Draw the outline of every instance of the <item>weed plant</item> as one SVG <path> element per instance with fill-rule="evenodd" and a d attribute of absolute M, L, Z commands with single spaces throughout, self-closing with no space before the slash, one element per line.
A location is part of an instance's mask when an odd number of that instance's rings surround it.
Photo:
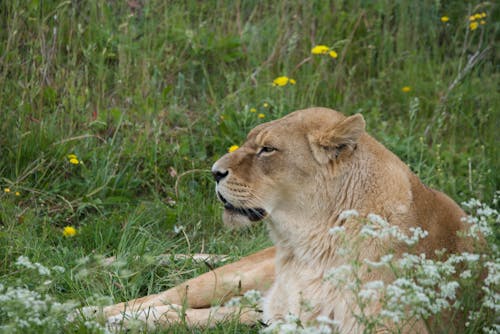
<path fill-rule="evenodd" d="M 232 146 L 241 144 L 250 128 L 303 107 L 328 106 L 348 114 L 363 113 L 369 132 L 404 160 L 426 184 L 446 192 L 459 203 L 473 198 L 499 209 L 493 199 L 499 183 L 499 143 L 500 111 L 498 59 L 499 9 L 493 2 L 469 1 L 273 1 L 100 1 L 9 0 L 0 2 L 0 329 L 4 333 L 92 333 L 106 330 L 94 321 L 67 321 L 66 315 L 77 306 L 114 303 L 163 290 L 210 269 L 191 260 L 156 261 L 160 253 L 224 253 L 235 259 L 270 245 L 263 224 L 238 232 L 223 227 L 209 169 L 212 163 Z M 500 317 L 469 302 L 473 326 L 463 330 L 473 333 L 492 328 Z M 189 329 L 181 324 L 164 332 L 257 332 L 262 328 L 242 326 L 233 321 L 208 329 Z M 498 267 L 497 247 L 500 238 L 497 221 L 489 219 L 489 261 Z M 111 255 L 117 259 L 111 266 L 105 263 Z M 470 280 L 464 291 L 472 291 Z"/>

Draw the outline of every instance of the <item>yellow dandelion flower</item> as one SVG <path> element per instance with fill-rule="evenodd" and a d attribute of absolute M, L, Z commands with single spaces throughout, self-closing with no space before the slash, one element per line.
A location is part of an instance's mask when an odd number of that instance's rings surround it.
<path fill-rule="evenodd" d="M 338 55 L 336 51 L 332 50 L 329 52 L 329 56 L 335 59 L 339 56 Z"/>
<path fill-rule="evenodd" d="M 483 18 L 487 17 L 487 14 L 484 12 L 483 11 L 480 15 L 482 19 Z"/>
<path fill-rule="evenodd" d="M 80 161 L 76 158 L 71 158 L 69 161 L 70 163 L 76 165 L 80 163 Z"/>
<path fill-rule="evenodd" d="M 289 78 L 286 76 L 282 76 L 275 78 L 273 81 L 273 86 L 284 86 L 289 82 Z"/>
<path fill-rule="evenodd" d="M 482 25 L 486 24 L 486 21 L 484 20 L 480 20 L 480 24 Z"/>
<path fill-rule="evenodd" d="M 261 113 L 259 113 L 258 116 L 258 118 L 262 119 L 265 118 L 265 114 Z"/>
<path fill-rule="evenodd" d="M 270 105 L 266 102 L 264 102 L 263 105 L 264 108 L 268 108 L 269 106 Z"/>
<path fill-rule="evenodd" d="M 478 13 L 476 13 L 475 15 L 474 13 L 474 17 L 477 21 L 477 19 L 481 19 L 482 17 L 482 15 Z"/>
<path fill-rule="evenodd" d="M 474 22 L 476 21 L 472 22 L 469 25 L 471 31 L 473 31 L 477 29 L 479 25 L 478 22 Z"/>
<path fill-rule="evenodd" d="M 20 196 L 20 192 L 18 191 L 16 191 L 15 194 L 15 196 Z"/>
<path fill-rule="evenodd" d="M 317 45 L 311 49 L 311 53 L 314 54 L 326 54 L 330 51 L 329 47 L 328 47 L 324 45 Z"/>
<path fill-rule="evenodd" d="M 77 156 L 74 154 L 70 154 L 66 157 L 69 159 L 77 159 Z"/>
<path fill-rule="evenodd" d="M 405 86 L 401 88 L 402 92 L 407 93 L 409 93 L 411 91 L 411 87 L 409 86 Z"/>
<path fill-rule="evenodd" d="M 254 113 L 258 111 L 257 110 L 256 108 L 250 108 L 250 112 Z"/>
<path fill-rule="evenodd" d="M 67 237 L 71 237 L 75 236 L 77 232 L 75 228 L 71 226 L 65 226 L 63 230 L 63 236 Z"/>
<path fill-rule="evenodd" d="M 231 145 L 233 146 L 229 147 L 228 152 L 231 153 L 237 150 L 238 148 L 239 150 L 239 146 L 237 145 Z"/>
<path fill-rule="evenodd" d="M 471 15 L 470 17 L 469 15 L 469 21 L 471 21 L 471 22 L 476 20 L 475 15 Z"/>
<path fill-rule="evenodd" d="M 4 192 L 6 193 L 10 193 L 11 192 L 10 188 L 4 188 Z"/>
<path fill-rule="evenodd" d="M 296 84 L 296 80 L 291 78 L 290 77 L 289 82 L 291 85 L 295 85 Z"/>
<path fill-rule="evenodd" d="M 445 23 L 449 21 L 449 17 L 447 16 L 443 16 L 440 18 L 441 22 Z"/>

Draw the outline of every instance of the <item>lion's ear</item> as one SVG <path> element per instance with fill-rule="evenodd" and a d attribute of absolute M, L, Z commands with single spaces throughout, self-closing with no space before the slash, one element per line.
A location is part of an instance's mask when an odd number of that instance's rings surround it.
<path fill-rule="evenodd" d="M 343 150 L 352 150 L 356 145 L 360 136 L 365 132 L 365 122 L 363 116 L 360 114 L 356 114 L 349 117 L 329 128 L 313 133 L 308 136 L 315 159 L 320 163 L 327 163 L 328 161 L 337 159 L 340 154 Z"/>

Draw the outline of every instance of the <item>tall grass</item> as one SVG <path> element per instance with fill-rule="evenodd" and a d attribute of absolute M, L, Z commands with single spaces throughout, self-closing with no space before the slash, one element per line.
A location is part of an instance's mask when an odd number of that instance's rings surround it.
<path fill-rule="evenodd" d="M 500 105 L 497 49 L 499 8 L 491 2 L 389 1 L 278 1 L 273 3 L 244 1 L 15 1 L 0 1 L 0 277 L 3 285 L 30 285 L 29 273 L 15 268 L 15 260 L 22 255 L 48 266 L 63 266 L 66 270 L 48 289 L 58 301 L 74 300 L 84 304 L 97 295 L 110 297 L 116 302 L 165 289 L 209 268 L 192 262 L 175 262 L 167 268 L 152 263 L 137 261 L 137 256 L 153 256 L 163 253 L 212 252 L 243 256 L 269 244 L 263 225 L 243 231 L 227 231 L 220 222 L 220 208 L 214 196 L 208 167 L 232 145 L 241 143 L 251 127 L 297 109 L 313 106 L 328 106 L 348 114 L 362 112 L 368 124 L 368 131 L 401 157 L 429 185 L 445 191 L 459 202 L 475 197 L 489 203 L 498 189 Z M 100 257 L 116 256 L 126 262 L 127 273 L 122 268 L 104 269 L 98 265 Z M 312 46 L 324 44 L 338 52 L 338 58 L 311 54 Z M 273 78 L 283 75 L 296 79 L 295 86 L 272 87 Z M 486 12 L 485 23 L 471 31 L 469 15 Z M 80 274 L 82 257 L 94 264 L 95 274 Z M 62 228 L 73 225 L 78 233 L 73 237 L 63 237 Z M 76 154 L 79 164 L 69 163 L 68 154 Z M 236 324 L 215 331 L 233 331 Z M 7 319 L 0 306 L 0 322 Z M 441 16 L 449 16 L 449 22 L 441 22 Z"/>

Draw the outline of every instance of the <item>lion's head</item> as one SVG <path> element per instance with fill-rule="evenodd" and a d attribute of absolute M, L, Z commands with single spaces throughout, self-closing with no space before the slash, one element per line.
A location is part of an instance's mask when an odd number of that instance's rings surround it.
<path fill-rule="evenodd" d="M 237 150 L 222 157 L 213 165 L 212 172 L 217 183 L 216 188 L 217 195 L 224 206 L 223 220 L 229 226 L 244 226 L 267 217 L 273 222 L 288 221 L 294 217 L 301 221 L 311 220 L 310 214 L 320 215 L 322 211 L 328 216 L 328 205 L 325 199 L 331 189 L 326 189 L 325 179 L 335 177 L 340 177 L 351 168 L 359 139 L 364 133 L 365 123 L 363 117 L 359 114 L 347 117 L 340 113 L 326 108 L 312 108 L 294 112 L 280 119 L 259 125 L 250 132 L 245 143 Z"/>

